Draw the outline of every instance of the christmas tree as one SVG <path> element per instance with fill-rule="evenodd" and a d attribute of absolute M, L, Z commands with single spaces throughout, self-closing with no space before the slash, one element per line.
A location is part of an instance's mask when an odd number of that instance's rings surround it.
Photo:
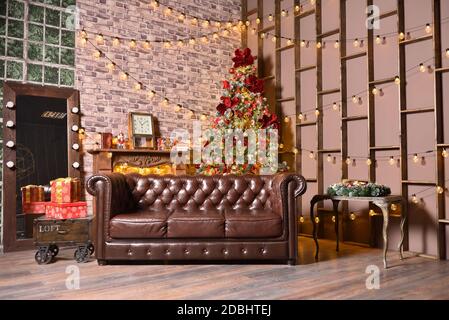
<path fill-rule="evenodd" d="M 258 78 L 256 75 L 257 70 L 254 64 L 256 59 L 251 53 L 251 50 L 248 48 L 243 50 L 237 49 L 233 59 L 234 65 L 229 71 L 231 78 L 222 82 L 224 91 L 220 103 L 217 107 L 217 114 L 212 125 L 212 129 L 217 133 L 229 132 L 229 130 L 240 130 L 244 132 L 250 129 L 256 132 L 260 129 L 279 129 L 279 124 L 278 117 L 270 111 L 267 103 L 267 99 L 263 97 L 264 89 L 264 81 Z M 235 162 L 231 164 L 224 161 L 224 157 L 220 157 L 217 161 L 210 163 L 203 162 L 198 169 L 198 173 L 207 175 L 222 174 L 259 174 L 264 167 L 278 168 L 278 165 L 274 166 L 266 161 L 262 164 L 259 158 L 253 161 L 247 161 L 243 164 Z M 269 142 L 269 134 L 266 138 L 257 137 L 257 144 L 260 149 L 260 145 L 268 146 Z M 246 136 L 243 144 L 248 147 L 248 137 Z M 249 155 L 246 149 L 245 154 L 246 160 L 253 156 Z M 214 139 L 213 137 L 204 145 L 207 146 Z"/>

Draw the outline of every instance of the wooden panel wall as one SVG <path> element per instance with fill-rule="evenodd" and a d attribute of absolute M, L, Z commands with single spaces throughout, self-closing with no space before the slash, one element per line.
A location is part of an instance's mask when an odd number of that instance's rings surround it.
<path fill-rule="evenodd" d="M 444 110 L 449 107 L 443 92 L 449 89 L 446 76 L 449 69 L 445 49 L 449 44 L 449 32 L 443 33 L 449 21 L 449 5 L 439 0 L 426 0 L 418 2 L 411 0 L 277 0 L 273 1 L 255 0 L 243 0 L 242 20 L 252 22 L 243 38 L 243 45 L 257 50 L 259 75 L 269 81 L 266 86 L 273 86 L 273 108 L 283 120 L 281 157 L 297 172 L 305 176 L 309 184 L 309 192 L 298 201 L 300 233 L 310 235 L 312 223 L 309 219 L 309 202 L 313 194 L 325 192 L 328 185 L 342 179 L 356 179 L 389 184 L 395 193 L 402 194 L 410 202 L 405 208 L 393 208 L 392 242 L 400 238 L 395 230 L 399 222 L 393 218 L 400 216 L 400 210 L 410 210 L 410 233 L 406 238 L 406 244 L 410 243 L 410 250 L 445 259 L 447 255 L 446 240 L 448 217 L 447 210 L 447 159 L 442 156 L 444 149 L 449 149 Z M 381 219 L 373 206 L 366 207 L 343 204 L 342 240 L 369 246 L 379 246 Z M 333 221 L 328 204 L 320 204 L 320 237 L 334 238 Z M 365 23 L 379 23 L 380 29 L 363 27 Z M 426 72 L 419 72 L 419 61 L 425 65 Z M 420 123 L 430 128 L 420 134 Z M 446 192 L 438 194 L 437 186 L 444 188 Z M 294 82 L 294 89 L 290 95 L 289 84 Z M 286 69 L 285 64 L 292 64 L 294 68 Z M 265 52 L 271 45 L 273 54 Z M 425 29 L 426 23 L 430 25 L 430 31 Z M 381 9 L 377 17 L 376 7 Z M 399 40 L 401 31 L 405 37 Z M 417 87 L 423 90 L 419 96 Z M 255 23 L 258 16 L 261 24 Z M 374 5 L 374 11 L 367 10 Z"/>

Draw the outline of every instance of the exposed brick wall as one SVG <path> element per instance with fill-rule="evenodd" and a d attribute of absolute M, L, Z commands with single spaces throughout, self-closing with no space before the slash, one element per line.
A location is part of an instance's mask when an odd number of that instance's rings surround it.
<path fill-rule="evenodd" d="M 227 76 L 233 52 L 240 44 L 240 34 L 233 32 L 229 37 L 214 41 L 206 45 L 199 43 L 193 47 L 166 49 L 159 45 L 154 45 L 152 50 L 148 51 L 140 47 L 131 51 L 125 43 L 118 48 L 113 47 L 107 37 L 106 45 L 100 46 L 101 50 L 144 84 L 160 93 L 164 92 L 171 101 L 171 106 L 167 108 L 160 106 L 160 99 L 148 100 L 145 92 L 134 92 L 132 79 L 126 82 L 119 80 L 119 70 L 110 75 L 106 67 L 106 59 L 93 59 L 93 49 L 88 43 L 84 48 L 77 42 L 76 59 L 76 88 L 80 91 L 82 116 L 82 126 L 86 129 L 87 135 L 93 137 L 95 132 L 112 132 L 115 136 L 121 131 L 127 133 L 127 113 L 131 111 L 150 112 L 158 119 L 160 134 L 167 137 L 174 128 L 190 128 L 191 122 L 185 113 L 175 113 L 174 106 L 177 102 L 196 111 L 197 115 L 204 114 L 213 115 L 221 92 L 221 80 Z M 165 17 L 161 9 L 155 12 L 150 8 L 149 1 L 77 0 L 80 22 L 87 32 L 93 31 L 107 35 L 111 34 L 142 40 L 176 39 L 177 34 L 181 37 L 198 36 L 211 31 L 203 28 L 179 23 L 175 17 Z M 181 1 L 160 1 L 175 9 L 182 7 L 186 13 L 206 19 L 227 20 L 239 20 L 241 13 L 240 0 L 185 0 Z M 84 169 L 86 178 L 92 173 L 92 158 L 87 153 L 84 157 Z M 84 144 L 84 151 L 91 147 L 92 141 L 87 139 Z"/>

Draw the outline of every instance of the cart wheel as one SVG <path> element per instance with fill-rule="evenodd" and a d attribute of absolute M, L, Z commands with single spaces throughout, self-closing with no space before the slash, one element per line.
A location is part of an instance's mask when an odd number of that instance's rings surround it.
<path fill-rule="evenodd" d="M 35 261 L 40 265 L 45 264 L 49 264 L 52 260 L 53 257 L 51 252 L 48 247 L 44 248 L 41 248 L 36 252 L 35 257 Z"/>
<path fill-rule="evenodd" d="M 89 255 L 89 251 L 87 247 L 85 246 L 81 246 L 77 248 L 74 254 L 74 256 L 75 260 L 79 263 L 84 263 L 88 261 Z"/>
<path fill-rule="evenodd" d="M 49 249 L 49 250 L 52 254 L 54 258 L 55 257 L 58 255 L 59 251 L 59 247 L 56 245 L 51 245 Z"/>
<path fill-rule="evenodd" d="M 88 247 L 88 248 L 90 255 L 93 255 L 94 253 L 94 245 L 93 244 L 89 244 Z"/>

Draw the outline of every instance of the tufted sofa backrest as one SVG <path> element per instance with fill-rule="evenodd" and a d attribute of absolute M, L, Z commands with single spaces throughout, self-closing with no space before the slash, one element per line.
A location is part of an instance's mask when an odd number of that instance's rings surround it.
<path fill-rule="evenodd" d="M 177 209 L 190 210 L 203 210 L 216 209 L 220 210 L 231 209 L 273 209 L 273 198 L 280 195 L 273 191 L 273 182 L 274 176 L 238 176 L 230 175 L 224 176 L 220 175 L 212 176 L 154 176 L 156 175 L 143 176 L 135 174 L 125 176 L 134 201 L 139 210 L 159 210 L 164 209 L 172 211 Z"/>

